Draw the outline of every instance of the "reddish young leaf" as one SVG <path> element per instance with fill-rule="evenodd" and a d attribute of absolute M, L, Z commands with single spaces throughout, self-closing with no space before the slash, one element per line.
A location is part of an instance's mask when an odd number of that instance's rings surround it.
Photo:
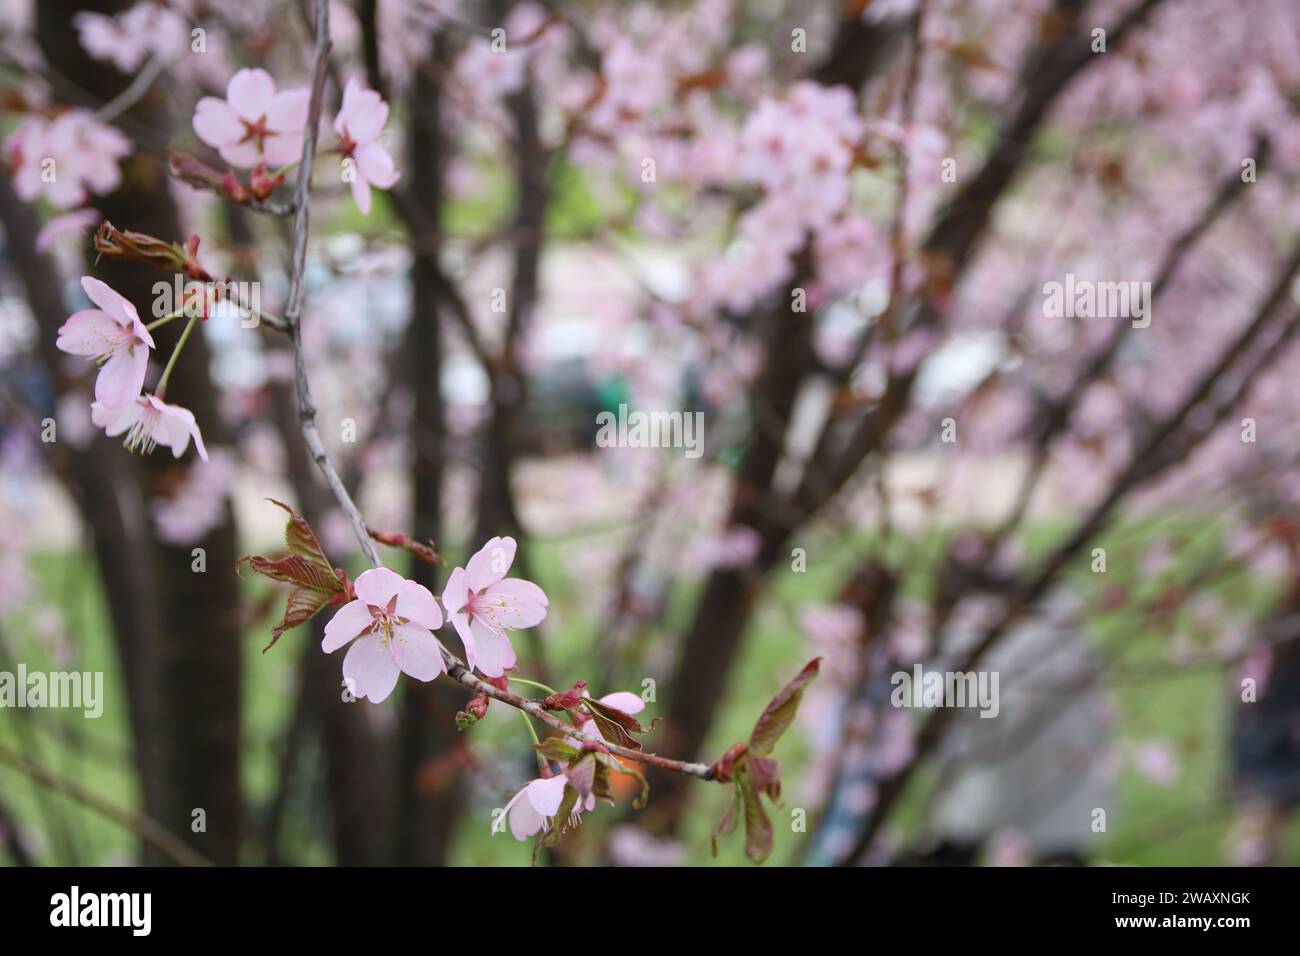
<path fill-rule="evenodd" d="M 784 686 L 768 704 L 758 719 L 750 738 L 749 750 L 752 755 L 766 756 L 771 753 L 776 743 L 794 719 L 804 690 L 818 674 L 820 658 L 816 658 L 807 664 L 797 676 Z"/>
<path fill-rule="evenodd" d="M 283 619 L 272 630 L 272 639 L 262 652 L 271 649 L 285 631 L 306 622 L 338 596 L 348 594 L 348 583 L 330 564 L 308 522 L 282 502 L 267 499 L 286 511 L 290 516 L 285 529 L 285 541 L 292 554 L 277 558 L 270 558 L 260 555 L 245 555 L 236 563 L 236 571 L 245 561 L 257 573 L 272 580 L 294 586 L 287 599 Z"/>

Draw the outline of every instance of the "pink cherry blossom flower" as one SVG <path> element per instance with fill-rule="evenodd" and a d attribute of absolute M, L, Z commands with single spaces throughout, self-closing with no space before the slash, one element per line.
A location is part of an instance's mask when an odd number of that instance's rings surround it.
<path fill-rule="evenodd" d="M 5 143 L 9 162 L 14 172 L 14 187 L 20 198 L 29 202 L 41 195 L 59 209 L 72 209 L 83 204 L 91 192 L 102 195 L 112 192 L 121 182 L 120 161 L 132 151 L 129 140 L 115 128 L 96 119 L 91 111 L 80 108 L 65 110 L 52 119 L 35 116 L 25 119 Z"/>
<path fill-rule="evenodd" d="M 549 828 L 563 801 L 565 788 L 568 782 L 565 774 L 561 773 L 553 777 L 534 779 L 514 795 L 500 814 L 494 820 L 490 831 L 494 834 L 504 829 L 507 818 L 512 833 L 518 841 L 524 841 L 544 828 Z M 588 794 L 581 806 L 575 804 L 570 823 L 575 823 L 583 810 L 591 811 L 595 805 L 595 794 Z"/>
<path fill-rule="evenodd" d="M 364 88 L 353 78 L 345 86 L 342 104 L 333 126 L 341 141 L 340 151 L 345 160 L 349 159 L 353 161 L 351 188 L 355 202 L 362 214 L 368 214 L 371 207 L 370 186 L 386 191 L 394 185 L 399 177 L 392 157 L 378 140 L 388 117 L 389 107 L 375 91 Z"/>
<path fill-rule="evenodd" d="M 217 149 L 223 159 L 232 166 L 243 168 L 252 167 L 263 161 L 273 168 L 283 166 L 300 159 L 311 91 L 304 87 L 277 92 L 272 77 L 263 69 L 241 69 L 229 80 L 226 100 L 206 96 L 198 101 L 193 119 L 193 127 L 200 139 Z"/>
<path fill-rule="evenodd" d="M 424 586 L 404 578 L 390 569 L 381 567 L 365 571 L 355 582 L 356 599 L 341 607 L 325 627 L 322 649 L 329 654 L 356 638 L 342 662 L 344 679 L 354 696 L 378 703 L 392 694 L 400 672 L 427 683 L 446 671 L 441 646 L 431 632 L 443 625 L 443 615 L 433 595 Z"/>
<path fill-rule="evenodd" d="M 549 602 L 541 588 L 529 581 L 504 577 L 514 560 L 517 544 L 512 537 L 493 537 L 469 561 L 466 568 L 457 568 L 451 573 L 442 596 L 443 603 L 465 647 L 467 663 L 471 669 L 476 667 L 487 677 L 499 677 L 515 665 L 516 655 L 506 633 L 507 629 L 533 627 L 545 619 Z"/>
<path fill-rule="evenodd" d="M 102 364 L 95 386 L 96 401 L 107 409 L 116 409 L 129 404 L 139 395 L 144 382 L 150 348 L 154 347 L 153 339 L 131 303 L 103 282 L 85 275 L 81 281 L 83 289 L 98 309 L 81 310 L 70 316 L 59 330 L 56 346 L 61 350 L 76 355 L 91 357 Z"/>
<path fill-rule="evenodd" d="M 64 240 L 69 240 L 75 237 L 79 240 L 86 233 L 96 227 L 102 217 L 98 210 L 91 208 L 86 208 L 55 216 L 48 220 L 37 233 L 35 240 L 35 246 L 38 252 L 47 252 Z"/>
<path fill-rule="evenodd" d="M 126 433 L 124 444 L 130 451 L 148 454 L 159 444 L 170 447 L 175 458 L 179 458 L 187 448 L 191 436 L 201 460 L 208 461 L 208 455 L 192 412 L 182 407 L 165 403 L 154 395 L 139 395 L 135 400 L 119 407 L 111 408 L 97 401 L 91 405 L 91 421 L 98 427 L 104 428 L 109 438 Z"/>

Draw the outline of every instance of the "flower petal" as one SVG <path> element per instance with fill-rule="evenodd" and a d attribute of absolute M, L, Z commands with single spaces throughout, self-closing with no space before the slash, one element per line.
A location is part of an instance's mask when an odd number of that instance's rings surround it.
<path fill-rule="evenodd" d="M 540 587 L 533 583 L 522 579 L 508 578 L 491 585 L 482 593 L 478 603 L 484 603 L 495 623 L 509 628 L 525 628 L 535 626 L 547 617 L 548 599 Z"/>
<path fill-rule="evenodd" d="M 503 632 L 493 630 L 478 618 L 473 618 L 470 623 L 470 628 L 477 651 L 477 667 L 486 676 L 495 678 L 503 676 L 506 670 L 514 666 L 517 658 L 509 639 Z"/>
<path fill-rule="evenodd" d="M 370 187 L 364 176 L 357 170 L 350 184 L 352 194 L 359 211 L 364 215 L 368 215 L 371 209 Z"/>
<path fill-rule="evenodd" d="M 427 588 L 415 581 L 403 580 L 397 592 L 396 614 L 420 625 L 431 631 L 440 628 L 443 623 L 442 613 L 433 595 Z"/>
<path fill-rule="evenodd" d="M 390 188 L 400 179 L 393 160 L 386 149 L 377 143 L 371 143 L 359 147 L 354 154 L 358 169 L 364 178 L 375 188 L 384 189 Z"/>
<path fill-rule="evenodd" d="M 356 640 L 349 649 L 343 663 L 343 675 L 353 695 L 358 698 L 367 698 L 376 703 L 383 701 L 391 694 L 397 682 L 400 671 L 392 653 L 377 636 L 370 634 Z"/>
<path fill-rule="evenodd" d="M 563 797 L 567 779 L 562 773 L 547 779 L 537 779 L 528 784 L 525 789 L 528 801 L 538 813 L 545 817 L 551 817 L 555 815 L 563 801 Z"/>
<path fill-rule="evenodd" d="M 629 692 L 615 692 L 599 698 L 599 702 L 629 714 L 638 713 L 646 708 L 645 702 L 639 695 Z"/>
<path fill-rule="evenodd" d="M 511 832 L 518 841 L 525 841 L 542 829 L 545 820 L 535 809 L 529 800 L 518 798 L 526 795 L 527 788 L 523 788 L 512 802 L 514 806 L 507 811 Z"/>
<path fill-rule="evenodd" d="M 268 135 L 264 140 L 265 159 L 268 165 L 273 168 L 285 166 L 301 159 L 303 144 L 303 135 L 300 131 Z"/>
<path fill-rule="evenodd" d="M 239 117 L 226 101 L 215 97 L 207 96 L 198 101 L 192 122 L 193 128 L 200 139 L 209 145 L 215 147 L 236 143 L 244 137 L 246 130 Z"/>
<path fill-rule="evenodd" d="M 326 653 L 332 653 L 362 633 L 373 621 L 366 602 L 358 599 L 348 603 L 339 609 L 325 626 L 321 648 Z"/>
<path fill-rule="evenodd" d="M 133 304 L 102 281 L 90 276 L 82 276 L 81 284 L 88 297 L 111 318 L 124 325 L 132 325 L 139 321 L 137 312 Z"/>
<path fill-rule="evenodd" d="M 453 615 L 462 610 L 468 601 L 469 596 L 467 579 L 464 569 L 457 567 L 450 574 L 442 595 L 442 602 L 448 613 Z"/>
<path fill-rule="evenodd" d="M 239 117 L 254 124 L 267 114 L 275 95 L 275 84 L 269 73 L 259 68 L 246 69 L 235 72 L 230 80 L 227 89 L 227 100 L 230 106 Z"/>
<path fill-rule="evenodd" d="M 476 592 L 482 591 L 490 585 L 502 579 L 512 564 L 517 550 L 517 545 L 513 537 L 493 537 L 469 560 L 466 569 L 469 588 Z"/>
<path fill-rule="evenodd" d="M 57 348 L 71 354 L 90 357 L 103 356 L 113 351 L 120 337 L 122 326 L 107 314 L 99 309 L 87 309 L 73 313 L 58 330 Z"/>
<path fill-rule="evenodd" d="M 477 662 L 477 644 L 472 634 L 468 616 L 463 613 L 453 613 L 449 616 L 465 650 L 466 664 L 471 671 L 475 669 Z"/>
<path fill-rule="evenodd" d="M 121 351 L 112 356 L 101 368 L 95 383 L 95 399 L 107 408 L 119 407 L 131 402 L 139 396 L 144 383 L 148 359 L 148 351 L 142 346 L 125 351 Z"/>
<path fill-rule="evenodd" d="M 305 128 L 308 117 L 310 90 L 305 87 L 278 92 L 273 98 L 267 111 L 267 126 L 269 130 L 282 133 L 301 133 Z"/>
<path fill-rule="evenodd" d="M 371 605 L 385 609 L 393 597 L 398 594 L 404 579 L 394 571 L 385 567 L 366 570 L 356 580 L 354 588 L 357 597 Z"/>
<path fill-rule="evenodd" d="M 409 622 L 398 626 L 389 647 L 401 671 L 418 680 L 428 682 L 446 671 L 439 643 L 429 630 L 418 624 Z"/>

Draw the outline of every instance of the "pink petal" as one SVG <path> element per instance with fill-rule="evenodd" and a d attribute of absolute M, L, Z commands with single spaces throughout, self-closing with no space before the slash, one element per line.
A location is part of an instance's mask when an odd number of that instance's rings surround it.
<path fill-rule="evenodd" d="M 567 779 L 562 773 L 554 777 L 534 780 L 525 788 L 528 801 L 536 811 L 544 817 L 553 817 L 562 805 Z"/>
<path fill-rule="evenodd" d="M 543 591 L 534 583 L 521 579 L 508 578 L 491 585 L 484 591 L 481 599 L 491 606 L 494 622 L 512 628 L 525 628 L 534 626 L 546 618 L 548 601 Z"/>
<path fill-rule="evenodd" d="M 405 580 L 398 574 L 385 566 L 364 571 L 355 581 L 355 596 L 371 605 L 386 608 L 389 602 L 400 590 Z"/>
<path fill-rule="evenodd" d="M 365 602 L 361 600 L 353 600 L 339 609 L 326 625 L 321 646 L 324 653 L 332 653 L 362 633 L 371 623 L 373 619 Z"/>
<path fill-rule="evenodd" d="M 307 124 L 310 95 L 310 90 L 304 87 L 283 91 L 275 95 L 267 111 L 267 126 L 269 130 L 284 133 L 301 133 Z"/>
<path fill-rule="evenodd" d="M 101 368 L 95 383 L 95 399 L 107 408 L 115 408 L 131 403 L 140 393 L 144 383 L 148 359 L 148 351 L 141 345 L 126 351 L 121 351 L 112 356 Z"/>
<path fill-rule="evenodd" d="M 351 191 L 355 202 L 360 212 L 364 215 L 368 215 L 371 209 L 370 186 L 358 170 L 350 184 Z"/>
<path fill-rule="evenodd" d="M 503 632 L 495 631 L 475 617 L 470 623 L 470 628 L 477 651 L 477 667 L 486 677 L 502 677 L 506 670 L 513 667 L 516 662 L 516 655 L 508 637 Z"/>
<path fill-rule="evenodd" d="M 390 647 L 391 651 L 401 671 L 420 681 L 431 681 L 445 671 L 439 643 L 427 629 L 417 624 L 408 622 L 396 628 Z"/>
<path fill-rule="evenodd" d="M 345 115 L 345 123 L 348 136 L 357 144 L 371 143 L 381 132 L 388 118 L 389 107 L 374 90 L 362 90 L 357 94 Z"/>
<path fill-rule="evenodd" d="M 123 433 L 138 421 L 144 412 L 146 402 L 140 398 L 125 405 L 109 408 L 98 402 L 93 402 L 91 409 L 92 423 L 97 427 L 104 428 L 108 437 L 115 437 Z"/>
<path fill-rule="evenodd" d="M 645 708 L 645 702 L 639 695 L 629 692 L 615 692 L 599 698 L 599 702 L 629 714 L 637 714 Z"/>
<path fill-rule="evenodd" d="M 379 637 L 369 634 L 358 639 L 350 646 L 343 663 L 343 674 L 350 690 L 358 698 L 367 698 L 376 703 L 383 701 L 391 694 L 396 685 L 400 671 L 392 654 Z"/>
<path fill-rule="evenodd" d="M 527 788 L 523 788 L 513 799 L 502 814 L 508 816 L 511 832 L 518 841 L 525 841 L 542 829 L 545 820 L 534 808 L 528 799 L 519 799 L 526 796 Z"/>
<path fill-rule="evenodd" d="M 394 161 L 385 148 L 377 143 L 369 143 L 358 148 L 354 154 L 358 170 L 372 186 L 381 189 L 391 188 L 399 179 L 399 175 L 395 168 Z"/>
<path fill-rule="evenodd" d="M 442 598 L 443 604 L 450 615 L 461 611 L 468 601 L 469 595 L 467 579 L 464 569 L 458 567 L 452 571 L 444 588 Z"/>
<path fill-rule="evenodd" d="M 211 96 L 200 99 L 196 107 L 192 123 L 194 130 L 201 140 L 214 147 L 237 143 L 246 133 L 245 127 L 235 112 L 226 101 Z"/>
<path fill-rule="evenodd" d="M 68 318 L 58 331 L 57 348 L 71 354 L 90 357 L 96 357 L 111 353 L 121 332 L 121 325 L 98 308 L 78 311 Z"/>
<path fill-rule="evenodd" d="M 303 145 L 303 136 L 301 132 L 272 134 L 264 140 L 265 159 L 267 163 L 273 170 L 300 160 L 302 155 Z"/>
<path fill-rule="evenodd" d="M 479 592 L 503 578 L 513 562 L 517 547 L 515 540 L 511 537 L 493 537 L 469 560 L 466 569 L 469 588 L 475 592 Z"/>
<path fill-rule="evenodd" d="M 454 627 L 464 647 L 467 667 L 472 671 L 477 666 L 477 644 L 471 631 L 468 616 L 462 613 L 452 613 L 450 617 Z"/>
<path fill-rule="evenodd" d="M 88 297 L 111 318 L 124 325 L 131 325 L 139 321 L 137 312 L 134 305 L 102 281 L 90 276 L 82 276 L 81 284 Z"/>
<path fill-rule="evenodd" d="M 247 141 L 223 146 L 218 150 L 221 158 L 230 165 L 237 168 L 247 168 L 255 166 L 259 160 L 259 154 L 255 142 L 251 139 Z"/>
<path fill-rule="evenodd" d="M 259 68 L 238 70 L 232 77 L 227 88 L 227 101 L 236 114 L 242 119 L 255 123 L 267 114 L 275 95 L 275 84 L 269 73 Z"/>
<path fill-rule="evenodd" d="M 443 623 L 442 613 L 432 593 L 425 587 L 417 582 L 407 580 L 403 580 L 397 592 L 396 614 L 416 623 L 431 631 L 440 628 Z"/>
<path fill-rule="evenodd" d="M 188 446 L 191 436 L 195 439 L 196 447 L 202 459 L 207 460 L 206 448 L 203 448 L 193 413 L 189 410 L 179 406 L 167 404 L 151 395 L 148 400 L 161 412 L 155 431 L 155 438 L 159 443 L 171 448 L 175 458 L 180 458 Z"/>

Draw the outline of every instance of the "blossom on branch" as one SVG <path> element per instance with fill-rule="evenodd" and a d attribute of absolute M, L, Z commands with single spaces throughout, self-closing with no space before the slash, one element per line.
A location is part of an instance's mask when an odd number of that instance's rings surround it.
<path fill-rule="evenodd" d="M 104 429 L 110 438 L 126 433 L 124 444 L 129 451 L 149 454 L 159 444 L 169 447 L 176 459 L 185 452 L 192 437 L 201 460 L 208 461 L 208 455 L 193 413 L 183 407 L 166 403 L 155 395 L 138 395 L 135 400 L 119 407 L 108 407 L 97 401 L 91 407 L 91 417 L 94 424 Z"/>
<path fill-rule="evenodd" d="M 353 78 L 346 85 L 340 110 L 334 122 L 334 129 L 340 138 L 340 152 L 346 162 L 351 161 L 352 167 L 345 167 L 351 175 L 349 180 L 353 196 L 359 210 L 366 215 L 371 209 L 370 187 L 386 190 L 395 185 L 399 177 L 392 157 L 378 139 L 387 120 L 389 108 L 377 92 L 364 88 Z"/>
<path fill-rule="evenodd" d="M 392 694 L 400 672 L 427 683 L 446 671 L 440 644 L 431 632 L 443 626 L 443 615 L 433 595 L 422 585 L 404 578 L 388 568 L 379 567 L 366 571 L 355 582 L 356 599 L 343 606 L 326 625 L 321 649 L 330 654 L 356 638 L 343 661 L 343 677 L 354 696 L 380 702 Z"/>
<path fill-rule="evenodd" d="M 198 100 L 192 126 L 201 140 L 217 149 L 223 160 L 235 167 L 248 168 L 264 162 L 275 168 L 290 164 L 301 158 L 310 94 L 306 87 L 276 92 L 274 80 L 266 71 L 259 69 L 242 69 L 229 80 L 226 100 L 208 96 Z"/>
<path fill-rule="evenodd" d="M 68 318 L 59 330 L 56 346 L 62 351 L 94 359 L 102 365 L 95 386 L 96 401 L 106 409 L 116 409 L 126 405 L 138 396 L 143 386 L 150 350 L 155 347 L 151 335 L 139 318 L 134 305 L 102 281 L 89 276 L 82 276 L 82 287 L 97 309 L 80 310 Z"/>
<path fill-rule="evenodd" d="M 514 628 L 527 628 L 539 624 L 547 615 L 548 598 L 537 584 L 521 579 L 503 577 L 514 561 L 517 545 L 512 537 L 493 537 L 469 561 L 466 568 L 457 568 L 452 571 L 442 595 L 442 601 L 465 647 L 467 664 L 489 677 L 499 677 L 516 664 L 516 654 L 505 631 Z"/>

